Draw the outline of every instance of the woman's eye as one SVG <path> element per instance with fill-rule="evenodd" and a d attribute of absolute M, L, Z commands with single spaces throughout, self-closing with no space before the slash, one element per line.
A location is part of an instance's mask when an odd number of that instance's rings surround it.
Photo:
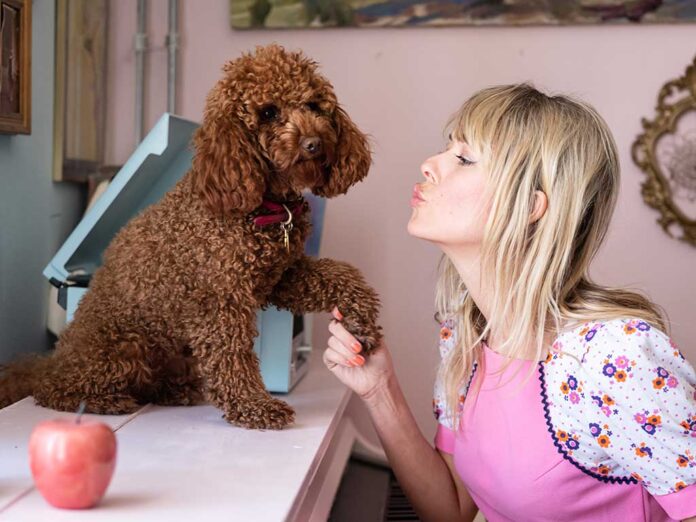
<path fill-rule="evenodd" d="M 259 117 L 262 123 L 269 122 L 275 120 L 278 116 L 279 112 L 277 107 L 274 105 L 268 105 L 261 108 L 259 112 Z"/>
<path fill-rule="evenodd" d="M 470 165 L 476 163 L 473 161 L 469 160 L 463 156 L 458 154 L 456 155 L 455 155 L 461 165 Z"/>
<path fill-rule="evenodd" d="M 314 112 L 319 113 L 321 112 L 321 108 L 318 102 L 308 102 L 306 105 L 310 110 Z"/>

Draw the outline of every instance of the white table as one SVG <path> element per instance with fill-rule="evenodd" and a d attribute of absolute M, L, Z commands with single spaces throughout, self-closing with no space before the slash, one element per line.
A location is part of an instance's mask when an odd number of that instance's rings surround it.
<path fill-rule="evenodd" d="M 309 372 L 289 394 L 273 394 L 291 404 L 296 411 L 295 424 L 283 430 L 248 430 L 229 425 L 221 417 L 221 412 L 212 406 L 178 407 L 146 406 L 130 416 L 105 416 L 89 415 L 109 424 L 117 432 L 118 452 L 115 474 L 101 504 L 90 510 L 61 510 L 49 506 L 34 487 L 29 468 L 27 447 L 31 430 L 40 420 L 75 415 L 46 409 L 35 405 L 31 396 L 0 411 L 0 520 L 35 521 L 81 521 L 193 520 L 268 521 L 326 521 L 345 466 L 357 434 L 352 421 L 343 415 L 351 392 L 324 367 L 319 351 L 311 354 Z"/>

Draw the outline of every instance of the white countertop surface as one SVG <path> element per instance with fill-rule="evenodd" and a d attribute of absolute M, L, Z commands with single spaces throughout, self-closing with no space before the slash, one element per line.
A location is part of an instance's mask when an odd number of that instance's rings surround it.
<path fill-rule="evenodd" d="M 212 406 L 176 407 L 146 406 L 132 415 L 116 416 L 90 415 L 112 426 L 116 432 L 118 447 L 116 470 L 105 496 L 97 507 L 87 510 L 63 510 L 51 507 L 34 487 L 30 472 L 27 447 L 31 430 L 40 420 L 75 415 L 41 408 L 29 397 L 0 411 L 0 520 L 92 521 L 179 520 L 191 521 L 195 516 L 202 520 L 277 521 L 293 519 L 336 431 L 351 393 L 323 365 L 320 352 L 315 351 L 311 356 L 308 373 L 289 394 L 274 394 L 296 409 L 295 424 L 283 430 L 248 430 L 227 424 L 221 417 L 221 412 Z"/>

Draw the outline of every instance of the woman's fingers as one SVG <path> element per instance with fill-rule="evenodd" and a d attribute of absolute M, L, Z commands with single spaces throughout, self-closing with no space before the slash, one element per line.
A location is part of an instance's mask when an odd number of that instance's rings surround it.
<path fill-rule="evenodd" d="M 339 321 L 332 320 L 329 325 L 329 331 L 336 337 L 354 354 L 360 353 L 362 346 L 353 335 L 348 332 Z"/>
<path fill-rule="evenodd" d="M 344 360 L 350 360 L 354 358 L 355 354 L 350 351 L 341 341 L 334 336 L 331 336 L 328 340 L 328 344 L 330 348 L 340 355 Z"/>
<path fill-rule="evenodd" d="M 358 354 L 362 349 L 361 345 L 353 335 L 348 332 L 340 322 L 344 318 L 336 306 L 331 312 L 334 318 L 329 325 L 329 330 L 332 335 L 328 341 L 329 348 L 324 352 L 324 361 L 327 367 L 331 368 L 337 364 L 348 367 L 362 366 L 365 362 L 364 357 Z"/>
<path fill-rule="evenodd" d="M 323 361 L 327 368 L 331 370 L 337 365 L 346 366 L 343 358 L 336 352 L 330 348 L 327 348 L 323 354 Z"/>
<path fill-rule="evenodd" d="M 331 346 L 324 351 L 323 358 L 325 364 L 327 368 L 332 369 L 337 365 L 349 368 L 360 366 L 340 353 Z"/>
<path fill-rule="evenodd" d="M 329 348 L 337 354 L 341 360 L 343 364 L 350 367 L 355 366 L 362 366 L 364 363 L 364 357 L 357 355 L 345 346 L 339 339 L 334 336 L 331 336 L 328 341 Z"/>

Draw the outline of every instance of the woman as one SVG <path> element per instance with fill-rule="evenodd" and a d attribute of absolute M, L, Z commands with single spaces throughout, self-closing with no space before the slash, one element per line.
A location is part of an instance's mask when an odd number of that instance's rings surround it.
<path fill-rule="evenodd" d="M 696 373 L 665 332 L 665 323 L 657 306 L 638 293 L 596 285 L 588 275 L 589 264 L 606 234 L 619 191 L 619 164 L 615 143 L 604 120 L 589 104 L 563 96 L 547 96 L 527 84 L 484 88 L 466 101 L 450 122 L 450 139 L 446 150 L 426 160 L 420 168 L 426 180 L 414 188 L 409 234 L 436 243 L 443 251 L 437 293 L 441 361 L 432 402 L 438 423 L 434 450 L 419 431 L 398 384 L 387 348 L 384 344 L 365 361 L 354 337 L 342 326 L 340 311 L 335 309 L 323 362 L 336 376 L 364 399 L 396 476 L 421 518 L 427 521 L 472 520 L 479 508 L 489 521 L 634 521 L 696 520 Z"/>

